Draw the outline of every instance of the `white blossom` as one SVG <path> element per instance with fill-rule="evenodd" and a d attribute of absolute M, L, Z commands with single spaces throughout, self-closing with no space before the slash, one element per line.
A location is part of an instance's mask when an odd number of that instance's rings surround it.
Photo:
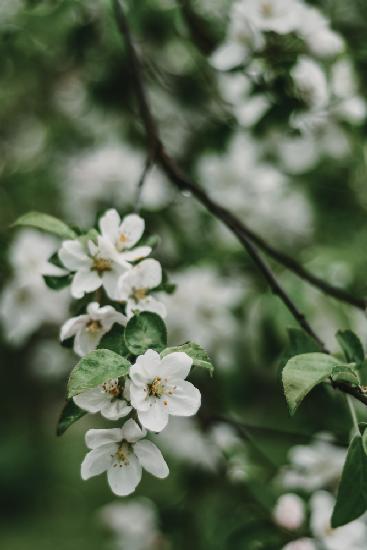
<path fill-rule="evenodd" d="M 162 317 L 166 317 L 166 308 L 164 304 L 160 302 L 150 294 L 151 290 L 161 284 L 162 280 L 162 269 L 160 263 L 153 259 L 147 259 L 140 262 L 129 271 L 120 277 L 118 288 L 118 301 L 126 303 L 126 313 L 129 318 L 133 315 L 135 311 L 148 311 L 156 313 Z"/>
<path fill-rule="evenodd" d="M 131 268 L 131 264 L 125 259 L 121 255 L 110 241 L 99 235 L 96 244 L 90 239 L 85 248 L 79 240 L 67 240 L 63 242 L 59 253 L 59 257 L 65 267 L 74 273 L 73 280 L 71 286 L 71 293 L 74 298 L 81 298 L 85 294 L 94 291 L 103 286 L 110 298 L 115 299 L 117 292 L 118 279 L 124 273 Z"/>
<path fill-rule="evenodd" d="M 101 307 L 97 302 L 91 302 L 87 307 L 87 313 L 67 320 L 62 327 L 60 333 L 60 340 L 63 341 L 74 336 L 74 350 L 79 356 L 83 356 L 96 348 L 105 334 L 109 332 L 115 323 L 125 326 L 127 321 L 126 317 L 111 306 L 105 306 Z"/>
<path fill-rule="evenodd" d="M 185 352 L 173 352 L 162 358 L 157 352 L 149 349 L 137 358 L 135 363 L 130 369 L 129 374 L 131 382 L 130 387 L 130 395 L 131 403 L 137 411 L 139 420 L 144 427 L 155 432 L 160 432 L 165 428 L 168 422 L 169 415 L 180 416 L 192 416 L 198 411 L 201 401 L 201 396 L 199 390 L 185 379 L 189 374 L 193 361 Z"/>
<path fill-rule="evenodd" d="M 113 532 L 118 550 L 149 550 L 155 548 L 158 540 L 161 536 L 157 527 L 158 521 L 156 508 L 153 502 L 145 498 L 137 498 L 128 502 L 113 502 L 106 505 L 102 508 L 99 515 L 105 525 Z"/>
<path fill-rule="evenodd" d="M 305 103 L 311 108 L 318 109 L 325 108 L 328 102 L 329 95 L 326 76 L 319 64 L 310 58 L 304 56 L 300 56 L 296 64 L 291 71 L 291 76 L 293 80 L 296 92 Z"/>
<path fill-rule="evenodd" d="M 99 224 L 102 236 L 105 240 L 111 243 L 120 254 L 120 258 L 128 262 L 135 262 L 149 255 L 151 251 L 151 246 L 144 246 L 134 247 L 141 238 L 144 232 L 145 226 L 145 220 L 136 214 L 130 214 L 126 216 L 121 220 L 118 212 L 114 209 L 110 209 L 100 219 Z"/>
<path fill-rule="evenodd" d="M 271 31 L 281 35 L 289 33 L 296 30 L 299 25 L 299 20 L 301 13 L 301 3 L 297 0 L 239 0 L 234 8 L 234 15 L 238 17 L 240 15 L 248 21 L 249 25 L 260 31 L 265 32 Z"/>
<path fill-rule="evenodd" d="M 313 539 L 309 538 L 301 538 L 303 539 L 298 539 L 287 544 L 281 549 L 283 550 L 318 550 L 318 549 Z"/>
<path fill-rule="evenodd" d="M 331 519 L 332 513 L 335 503 L 335 498 L 329 493 L 325 491 L 318 491 L 312 495 L 310 502 L 311 516 L 311 530 L 313 534 L 322 544 L 325 550 L 362 550 L 366 549 L 367 531 L 366 517 L 359 518 L 341 527 L 334 529 L 331 528 Z"/>
<path fill-rule="evenodd" d="M 86 456 L 81 466 L 81 478 L 85 480 L 107 471 L 107 478 L 111 489 L 116 495 L 125 496 L 132 493 L 140 482 L 143 468 L 153 475 L 159 478 L 166 478 L 169 472 L 168 467 L 159 449 L 151 442 L 145 439 L 146 430 L 140 428 L 134 420 L 130 419 L 121 428 L 105 429 L 91 429 L 86 432 L 86 445 L 91 450 Z"/>
<path fill-rule="evenodd" d="M 325 57 L 334 56 L 342 52 L 344 48 L 344 42 L 341 36 L 337 33 L 330 29 L 329 22 L 320 11 L 305 4 L 300 7 L 301 10 L 297 32 L 305 42 L 310 52 L 314 55 L 321 58 Z"/>
<path fill-rule="evenodd" d="M 287 493 L 280 496 L 276 503 L 273 513 L 274 520 L 279 526 L 288 530 L 297 530 L 303 525 L 305 518 L 305 505 L 303 499 L 296 494 L 292 493 Z"/>
<path fill-rule="evenodd" d="M 319 434 L 319 439 L 309 445 L 301 445 L 293 447 L 289 452 L 290 466 L 285 469 L 281 475 L 281 481 L 284 487 L 291 488 L 301 488 L 310 491 L 325 487 L 339 479 L 346 456 L 345 450 L 334 445 L 327 440 L 327 434 Z"/>
<path fill-rule="evenodd" d="M 128 415 L 133 408 L 126 402 L 129 398 L 128 388 L 121 386 L 118 379 L 112 379 L 95 388 L 79 394 L 73 397 L 74 402 L 82 409 L 94 414 L 95 413 L 100 412 L 102 416 L 110 420 L 117 420 Z"/>

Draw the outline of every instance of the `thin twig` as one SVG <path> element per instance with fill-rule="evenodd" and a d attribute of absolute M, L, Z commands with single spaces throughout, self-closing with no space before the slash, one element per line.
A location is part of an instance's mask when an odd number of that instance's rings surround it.
<path fill-rule="evenodd" d="M 198 186 L 185 175 L 166 152 L 160 139 L 158 130 L 153 117 L 145 91 L 140 69 L 140 64 L 133 43 L 127 20 L 120 0 L 112 0 L 119 29 L 125 42 L 130 60 L 131 73 L 134 83 L 141 116 L 147 136 L 149 150 L 155 150 L 157 162 L 173 184 L 180 190 L 190 191 L 200 202 L 232 231 L 245 248 L 257 265 L 273 290 L 282 300 L 302 328 L 321 345 L 324 352 L 328 353 L 328 351 L 288 295 L 276 280 L 273 274 L 259 255 L 253 243 L 301 277 L 312 282 L 324 292 L 361 309 L 365 309 L 366 304 L 364 300 L 357 299 L 345 292 L 333 287 L 309 273 L 305 277 L 305 270 L 290 258 L 276 251 L 261 238 L 248 228 L 229 211 L 216 203 Z M 342 382 L 333 382 L 331 386 L 353 396 L 367 406 L 367 396 L 358 388 Z"/>
<path fill-rule="evenodd" d="M 149 153 L 146 159 L 143 170 L 138 181 L 136 189 L 135 201 L 134 202 L 135 208 L 135 212 L 139 212 L 141 207 L 142 195 L 144 185 L 148 175 L 152 167 L 153 167 L 154 161 L 153 155 Z"/>

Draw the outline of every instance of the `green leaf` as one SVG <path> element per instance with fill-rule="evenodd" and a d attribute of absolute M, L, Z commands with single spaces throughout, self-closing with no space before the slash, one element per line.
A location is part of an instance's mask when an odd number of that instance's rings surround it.
<path fill-rule="evenodd" d="M 62 411 L 58 422 L 57 429 L 57 436 L 63 435 L 68 428 L 86 414 L 86 411 L 81 409 L 74 403 L 73 399 L 69 399 L 66 403 Z"/>
<path fill-rule="evenodd" d="M 75 239 L 77 236 L 74 230 L 72 229 L 62 221 L 52 216 L 43 213 L 37 212 L 30 212 L 20 217 L 14 222 L 13 226 L 26 226 L 31 227 L 45 231 L 56 235 L 64 239 Z"/>
<path fill-rule="evenodd" d="M 307 353 L 290 358 L 282 372 L 283 385 L 290 412 L 293 415 L 304 398 L 315 386 L 330 377 L 335 366 L 342 366 L 339 361 L 330 355 L 319 353 Z"/>
<path fill-rule="evenodd" d="M 84 248 L 87 248 L 89 241 L 97 242 L 97 239 L 99 234 L 97 230 L 93 228 L 88 231 L 88 232 L 83 234 L 78 237 L 78 239 L 82 244 Z"/>
<path fill-rule="evenodd" d="M 188 342 L 180 346 L 166 348 L 166 349 L 162 351 L 161 356 L 163 357 L 171 353 L 176 352 L 184 352 L 188 355 L 193 359 L 193 366 L 198 367 L 205 368 L 209 370 L 212 375 L 214 368 L 210 358 L 205 350 L 199 345 L 192 342 Z"/>
<path fill-rule="evenodd" d="M 152 349 L 160 352 L 167 344 L 167 333 L 166 326 L 162 318 L 157 314 L 150 312 L 142 312 L 137 314 L 129 320 L 125 329 L 125 342 L 128 349 L 133 355 L 137 356 L 142 354 L 148 349 Z"/>
<path fill-rule="evenodd" d="M 297 328 L 289 328 L 288 331 L 289 343 L 280 360 L 280 366 L 284 367 L 288 360 L 293 356 L 307 353 L 316 352 L 320 351 L 320 347 L 318 343 L 312 338 L 302 330 Z"/>
<path fill-rule="evenodd" d="M 350 330 L 343 331 L 338 331 L 336 336 L 339 343 L 344 353 L 347 362 L 350 363 L 354 362 L 359 363 L 364 361 L 364 352 L 363 347 L 357 335 Z"/>
<path fill-rule="evenodd" d="M 80 393 L 96 387 L 111 379 L 126 376 L 130 368 L 130 364 L 127 360 L 111 350 L 105 349 L 98 349 L 91 352 L 81 359 L 71 372 L 68 384 L 68 396 L 69 398 Z"/>
<path fill-rule="evenodd" d="M 346 524 L 357 518 L 365 512 L 367 508 L 367 457 L 363 446 L 362 437 L 357 435 L 351 442 L 343 470 L 336 503 L 333 512 L 331 522 L 332 527 L 336 528 Z"/>
<path fill-rule="evenodd" d="M 333 367 L 331 376 L 334 381 L 339 381 L 349 383 L 355 385 L 360 385 L 359 373 L 354 363 L 348 365 L 340 366 Z"/>
<path fill-rule="evenodd" d="M 124 338 L 124 329 L 120 324 L 115 323 L 111 330 L 106 334 L 102 338 L 97 348 L 100 349 L 107 349 L 112 351 L 120 355 L 125 357 L 129 354 L 129 350 L 126 346 Z"/>
<path fill-rule="evenodd" d="M 71 284 L 73 276 L 72 274 L 66 274 L 68 275 L 61 276 L 57 276 L 43 275 L 43 278 L 46 284 L 50 289 L 55 290 L 60 290 Z"/>
<path fill-rule="evenodd" d="M 359 428 L 362 434 L 362 443 L 364 452 L 367 457 L 367 432 L 366 428 L 367 424 L 365 423 L 359 423 Z"/>

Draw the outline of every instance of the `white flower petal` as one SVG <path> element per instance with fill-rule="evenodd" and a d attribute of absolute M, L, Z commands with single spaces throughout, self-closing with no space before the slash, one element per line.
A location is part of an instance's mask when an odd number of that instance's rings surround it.
<path fill-rule="evenodd" d="M 131 318 L 134 314 L 135 311 L 149 311 L 157 314 L 164 319 L 167 314 L 166 306 L 153 297 L 152 296 L 148 296 L 138 302 L 132 299 L 128 300 L 126 306 L 126 311 L 128 318 Z"/>
<path fill-rule="evenodd" d="M 145 220 L 136 214 L 130 214 L 124 218 L 120 227 L 120 233 L 124 237 L 123 248 L 130 248 L 136 244 L 141 238 L 144 232 L 145 226 Z"/>
<path fill-rule="evenodd" d="M 101 411 L 102 416 L 110 420 L 117 420 L 120 418 L 127 416 L 132 409 L 132 407 L 127 404 L 125 400 L 121 399 L 115 399 L 105 404 Z"/>
<path fill-rule="evenodd" d="M 123 439 L 131 443 L 133 443 L 146 436 L 146 430 L 141 428 L 133 419 L 129 419 L 122 427 L 122 431 Z"/>
<path fill-rule="evenodd" d="M 125 269 L 120 267 L 115 264 L 114 267 L 111 271 L 107 271 L 102 274 L 102 278 L 103 286 L 106 291 L 107 295 L 113 300 L 118 300 L 118 283 L 121 276 L 125 271 Z"/>
<path fill-rule="evenodd" d="M 88 321 L 89 317 L 86 315 L 81 315 L 76 317 L 71 318 L 66 321 L 61 328 L 60 333 L 60 340 L 63 341 L 66 339 L 70 338 L 75 335 L 78 331 L 82 329 Z"/>
<path fill-rule="evenodd" d="M 121 258 L 125 261 L 130 262 L 134 262 L 146 257 L 150 254 L 152 250 L 150 246 L 140 246 L 131 250 L 122 252 L 121 254 Z"/>
<path fill-rule="evenodd" d="M 99 226 L 103 237 L 109 239 L 114 244 L 118 238 L 119 232 L 120 221 L 120 217 L 118 213 L 115 209 L 110 209 L 102 216 L 99 222 Z"/>
<path fill-rule="evenodd" d="M 201 395 L 199 390 L 192 384 L 186 381 L 181 381 L 177 383 L 172 396 L 167 396 L 166 398 L 168 402 L 168 410 L 170 414 L 177 416 L 193 416 L 198 410 L 201 403 Z"/>
<path fill-rule="evenodd" d="M 147 440 L 139 441 L 135 444 L 133 446 L 134 451 L 144 469 L 153 475 L 159 478 L 164 478 L 168 476 L 169 470 L 166 462 L 163 457 L 161 452 L 155 444 Z"/>
<path fill-rule="evenodd" d="M 121 442 L 123 438 L 121 428 L 114 428 L 110 429 L 92 429 L 88 430 L 85 436 L 85 441 L 88 448 L 93 449 L 109 443 L 116 443 Z"/>
<path fill-rule="evenodd" d="M 99 387 L 87 391 L 73 397 L 74 402 L 82 409 L 87 411 L 91 413 L 95 413 L 99 412 L 104 405 L 109 401 L 109 396 Z"/>
<path fill-rule="evenodd" d="M 134 287 L 137 288 L 151 289 L 157 287 L 162 281 L 162 268 L 160 263 L 156 260 L 151 258 L 144 260 L 134 267 L 129 274 L 134 280 Z"/>
<path fill-rule="evenodd" d="M 163 430 L 167 425 L 168 421 L 168 406 L 164 405 L 164 401 L 168 402 L 163 398 L 161 399 L 157 399 L 152 402 L 151 406 L 148 410 L 144 411 L 138 411 L 138 416 L 139 420 L 144 427 L 149 430 L 155 432 L 159 432 Z"/>
<path fill-rule="evenodd" d="M 86 330 L 82 330 L 76 334 L 74 342 L 74 351 L 81 357 L 96 349 L 104 333 L 100 330 L 97 332 L 89 332 L 85 329 Z"/>
<path fill-rule="evenodd" d="M 140 482 L 142 473 L 141 466 L 136 456 L 132 453 L 130 453 L 128 459 L 128 465 L 115 461 L 112 466 L 108 469 L 107 473 L 108 481 L 112 491 L 119 496 L 125 496 L 132 493 Z"/>
<path fill-rule="evenodd" d="M 81 465 L 81 476 L 83 480 L 87 480 L 91 477 L 98 475 L 110 468 L 113 461 L 113 457 L 117 449 L 117 444 L 108 444 L 97 448 L 89 452 L 85 457 Z"/>
<path fill-rule="evenodd" d="M 163 378 L 180 378 L 185 379 L 188 375 L 190 371 L 193 361 L 190 356 L 183 352 L 174 352 L 167 355 L 162 359 L 161 364 L 161 368 L 160 373 Z"/>
<path fill-rule="evenodd" d="M 137 385 L 136 383 L 130 384 L 129 389 L 130 400 L 133 407 L 137 410 L 142 411 L 150 409 L 150 404 L 151 398 L 147 398 L 147 384 L 145 380 L 141 384 Z"/>
<path fill-rule="evenodd" d="M 59 258 L 65 267 L 72 271 L 78 271 L 79 269 L 88 268 L 91 264 L 91 259 L 87 255 L 81 243 L 77 240 L 67 240 L 62 243 L 62 247 L 58 253 Z"/>
<path fill-rule="evenodd" d="M 136 360 L 135 364 L 130 368 L 129 374 L 130 378 L 134 381 L 135 375 L 141 376 L 150 379 L 155 376 L 158 369 L 160 365 L 160 357 L 159 353 L 153 350 L 149 349 L 143 354 L 139 356 Z"/>
<path fill-rule="evenodd" d="M 78 299 L 83 297 L 84 294 L 97 290 L 101 286 L 102 282 L 96 271 L 92 271 L 87 269 L 82 269 L 77 272 L 74 276 L 71 287 L 71 293 L 73 297 Z"/>

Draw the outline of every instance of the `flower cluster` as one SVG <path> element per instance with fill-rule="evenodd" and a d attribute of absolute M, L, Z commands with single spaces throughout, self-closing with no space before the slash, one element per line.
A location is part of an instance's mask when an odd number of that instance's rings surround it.
<path fill-rule="evenodd" d="M 163 290 L 161 265 L 156 259 L 148 258 L 153 248 L 142 241 L 145 225 L 144 221 L 138 214 L 130 214 L 121 220 L 117 211 L 111 208 L 99 220 L 98 228 L 80 235 L 59 220 L 36 213 L 22 219 L 21 223 L 35 226 L 72 237 L 63 241 L 58 254 L 51 257 L 49 266 L 54 269 L 51 281 L 47 279 L 52 288 L 59 289 L 69 285 L 71 294 L 79 308 L 80 314 L 67 320 L 61 328 L 60 341 L 72 343 L 75 353 L 82 358 L 70 374 L 68 385 L 68 401 L 61 416 L 58 429 L 60 434 L 85 413 L 100 414 L 111 422 L 129 417 L 121 427 L 108 429 L 90 429 L 86 435 L 86 445 L 90 449 L 81 466 L 81 475 L 84 480 L 106 471 L 109 485 L 115 494 L 122 496 L 132 493 L 140 482 L 143 468 L 158 478 L 165 478 L 170 471 L 158 447 L 146 438 L 149 431 L 158 433 L 165 429 L 171 416 L 189 417 L 196 414 L 201 404 L 201 393 L 195 386 L 186 380 L 196 360 L 198 365 L 211 369 L 210 359 L 198 344 L 189 343 L 173 348 L 167 348 L 167 332 L 163 319 L 166 315 L 166 307 L 151 293 L 158 289 Z"/>
<path fill-rule="evenodd" d="M 237 0 L 233 6 L 226 41 L 214 54 L 212 60 L 214 66 L 220 70 L 237 69 L 239 77 L 228 85 L 225 76 L 220 82 L 225 98 L 233 104 L 234 113 L 240 124 L 250 127 L 281 101 L 276 90 L 281 87 L 283 96 L 291 96 L 292 111 L 290 115 L 290 125 L 302 131 L 318 129 L 326 125 L 330 119 L 346 121 L 352 124 L 359 124 L 366 118 L 366 102 L 359 94 L 352 65 L 346 56 L 342 57 L 345 47 L 342 37 L 330 28 L 329 22 L 317 8 L 310 6 L 302 0 Z M 286 65 L 286 71 L 278 68 L 279 62 Z M 264 86 L 269 93 L 264 93 Z"/>

